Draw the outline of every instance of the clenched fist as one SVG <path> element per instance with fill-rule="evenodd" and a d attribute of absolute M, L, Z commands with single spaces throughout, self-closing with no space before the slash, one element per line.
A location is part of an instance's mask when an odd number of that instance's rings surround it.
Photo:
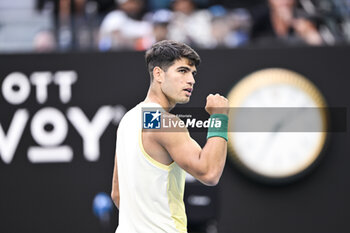
<path fill-rule="evenodd" d="M 224 114 L 228 115 L 229 107 L 228 100 L 224 97 L 218 94 L 212 95 L 214 94 L 211 94 L 207 96 L 207 102 L 205 108 L 205 109 L 210 115 L 215 114 Z"/>

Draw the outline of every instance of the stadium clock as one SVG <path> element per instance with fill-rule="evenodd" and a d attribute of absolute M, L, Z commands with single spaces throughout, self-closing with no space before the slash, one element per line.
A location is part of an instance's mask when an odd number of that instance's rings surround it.
<path fill-rule="evenodd" d="M 229 140 L 228 146 L 229 154 L 232 159 L 238 166 L 242 170 L 253 177 L 265 182 L 282 183 L 293 180 L 303 175 L 313 167 L 318 161 L 326 140 L 328 123 L 327 118 L 326 103 L 320 91 L 306 78 L 295 72 L 284 69 L 272 68 L 255 72 L 247 76 L 234 86 L 228 95 L 230 105 Z M 281 110 L 283 117 L 276 117 L 274 122 L 266 123 L 264 131 L 256 132 L 253 130 L 235 130 L 234 125 L 242 125 L 241 118 L 236 116 L 240 109 L 246 109 L 249 108 L 262 110 L 271 108 Z M 301 116 L 305 110 L 310 110 L 313 129 L 309 131 L 298 131 L 294 132 L 286 130 Z"/>

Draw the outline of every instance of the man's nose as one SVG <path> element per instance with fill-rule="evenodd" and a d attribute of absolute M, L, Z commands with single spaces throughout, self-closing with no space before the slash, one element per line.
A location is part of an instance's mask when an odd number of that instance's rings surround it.
<path fill-rule="evenodd" d="M 193 74 L 191 73 L 188 78 L 187 83 L 193 85 L 195 84 L 195 79 Z"/>

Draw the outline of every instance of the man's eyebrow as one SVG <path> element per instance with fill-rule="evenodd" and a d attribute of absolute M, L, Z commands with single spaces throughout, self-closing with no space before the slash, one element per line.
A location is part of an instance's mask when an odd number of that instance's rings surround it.
<path fill-rule="evenodd" d="M 181 66 L 176 69 L 178 70 L 183 69 L 187 70 L 191 70 L 189 67 L 185 66 Z"/>
<path fill-rule="evenodd" d="M 181 66 L 177 68 L 177 70 L 186 69 L 184 70 L 190 71 L 192 70 L 188 67 L 186 66 Z M 193 72 L 197 73 L 197 70 L 196 69 L 191 72 Z"/>

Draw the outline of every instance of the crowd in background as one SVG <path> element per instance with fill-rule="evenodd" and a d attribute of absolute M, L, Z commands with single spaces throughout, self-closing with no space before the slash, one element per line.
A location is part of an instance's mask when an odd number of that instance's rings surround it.
<path fill-rule="evenodd" d="M 166 39 L 171 39 L 184 42 L 196 48 L 232 48 L 246 46 L 326 45 L 345 44 L 350 42 L 350 0 L 236 0 L 232 1 L 220 0 L 2 0 L 0 4 L 0 52 L 27 51 L 48 52 L 52 51 L 91 50 L 107 51 L 114 50 L 144 50 L 150 47 L 154 42 Z"/>

